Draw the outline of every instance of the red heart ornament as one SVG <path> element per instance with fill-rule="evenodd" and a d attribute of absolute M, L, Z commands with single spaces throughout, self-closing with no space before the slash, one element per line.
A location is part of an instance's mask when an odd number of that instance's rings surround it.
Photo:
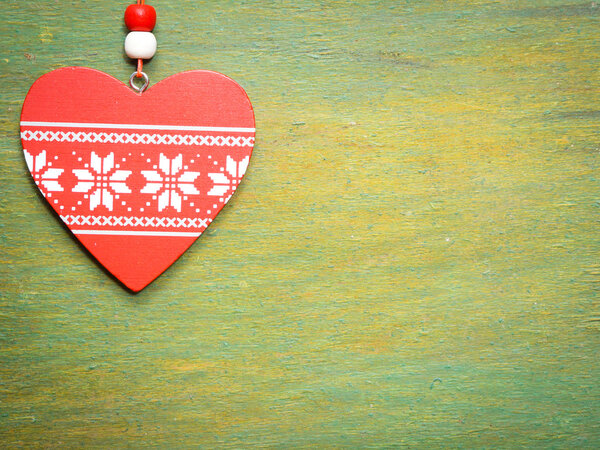
<path fill-rule="evenodd" d="M 132 291 L 140 291 L 171 265 L 205 230 L 227 202 L 239 184 L 247 168 L 254 144 L 254 117 L 251 104 L 244 90 L 229 77 L 210 71 L 192 71 L 176 74 L 158 83 L 142 94 L 136 94 L 118 80 L 102 72 L 90 68 L 69 67 L 56 70 L 41 77 L 32 86 L 24 102 L 21 118 L 21 136 L 26 162 L 38 188 L 69 229 L 99 262 Z"/>

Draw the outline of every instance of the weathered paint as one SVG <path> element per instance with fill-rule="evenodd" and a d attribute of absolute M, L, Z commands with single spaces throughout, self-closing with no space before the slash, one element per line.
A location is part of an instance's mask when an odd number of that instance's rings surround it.
<path fill-rule="evenodd" d="M 18 137 L 19 108 L 29 86 L 44 72 L 66 65 L 89 65 L 126 81 L 135 67 L 122 55 L 124 2 L 0 1 L 0 180 L 0 441 L 3 447 L 36 446 L 190 447 L 301 446 L 597 447 L 600 443 L 599 335 L 598 141 L 600 45 L 597 36 L 600 6 L 588 1 L 484 1 L 247 2 L 157 1 L 159 52 L 145 68 L 154 82 L 178 71 L 200 68 L 220 71 L 239 81 L 254 102 L 257 122 L 257 145 L 245 183 L 205 235 L 155 283 L 138 295 L 131 295 L 100 270 L 54 218 L 28 176 Z"/>

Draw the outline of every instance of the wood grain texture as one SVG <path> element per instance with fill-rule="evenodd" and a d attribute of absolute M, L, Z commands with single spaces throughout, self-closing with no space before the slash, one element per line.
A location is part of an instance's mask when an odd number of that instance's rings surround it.
<path fill-rule="evenodd" d="M 599 133 L 599 5 L 589 1 L 329 1 L 156 1 L 159 51 L 145 69 L 154 82 L 185 69 L 210 69 L 231 76 L 246 89 L 255 107 L 258 135 L 251 166 L 240 189 L 202 238 L 161 278 L 137 296 L 128 293 L 93 262 L 53 216 L 29 178 L 18 137 L 19 108 L 33 80 L 49 70 L 68 65 L 88 65 L 126 81 L 135 67 L 122 55 L 124 2 L 5 1 L 0 2 L 0 213 L 0 442 L 3 447 L 393 447 L 596 447 L 600 446 L 599 329 Z"/>

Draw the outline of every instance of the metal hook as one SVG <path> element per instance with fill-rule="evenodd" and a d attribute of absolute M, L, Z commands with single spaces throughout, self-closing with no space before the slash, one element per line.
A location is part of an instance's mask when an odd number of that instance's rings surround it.
<path fill-rule="evenodd" d="M 141 77 L 144 81 L 144 83 L 139 87 L 134 83 L 134 79 L 139 79 L 139 77 L 137 77 L 137 71 L 132 73 L 130 77 L 129 82 L 130 85 L 133 90 L 140 94 L 145 91 L 149 84 L 149 79 L 148 75 L 144 72 L 141 72 Z"/>

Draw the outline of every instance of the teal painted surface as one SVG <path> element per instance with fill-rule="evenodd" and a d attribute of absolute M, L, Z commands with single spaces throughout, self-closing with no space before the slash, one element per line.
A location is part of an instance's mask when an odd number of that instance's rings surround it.
<path fill-rule="evenodd" d="M 68 65 L 87 65 L 126 81 L 134 68 L 123 55 L 122 2 L 0 2 L 0 215 L 0 441 L 3 447 L 360 447 L 596 447 L 600 444 L 598 370 L 599 333 L 598 192 L 599 46 L 597 35 L 600 7 L 591 2 L 349 2 L 291 2 L 228 2 L 157 1 L 159 54 L 145 67 L 153 82 L 186 69 L 213 69 L 233 77 L 246 89 L 255 107 L 258 132 L 254 156 L 244 183 L 210 229 L 169 271 L 139 295 L 130 295 L 96 265 L 58 223 L 28 178 L 18 135 L 19 108 L 32 81 L 49 70 Z"/>

